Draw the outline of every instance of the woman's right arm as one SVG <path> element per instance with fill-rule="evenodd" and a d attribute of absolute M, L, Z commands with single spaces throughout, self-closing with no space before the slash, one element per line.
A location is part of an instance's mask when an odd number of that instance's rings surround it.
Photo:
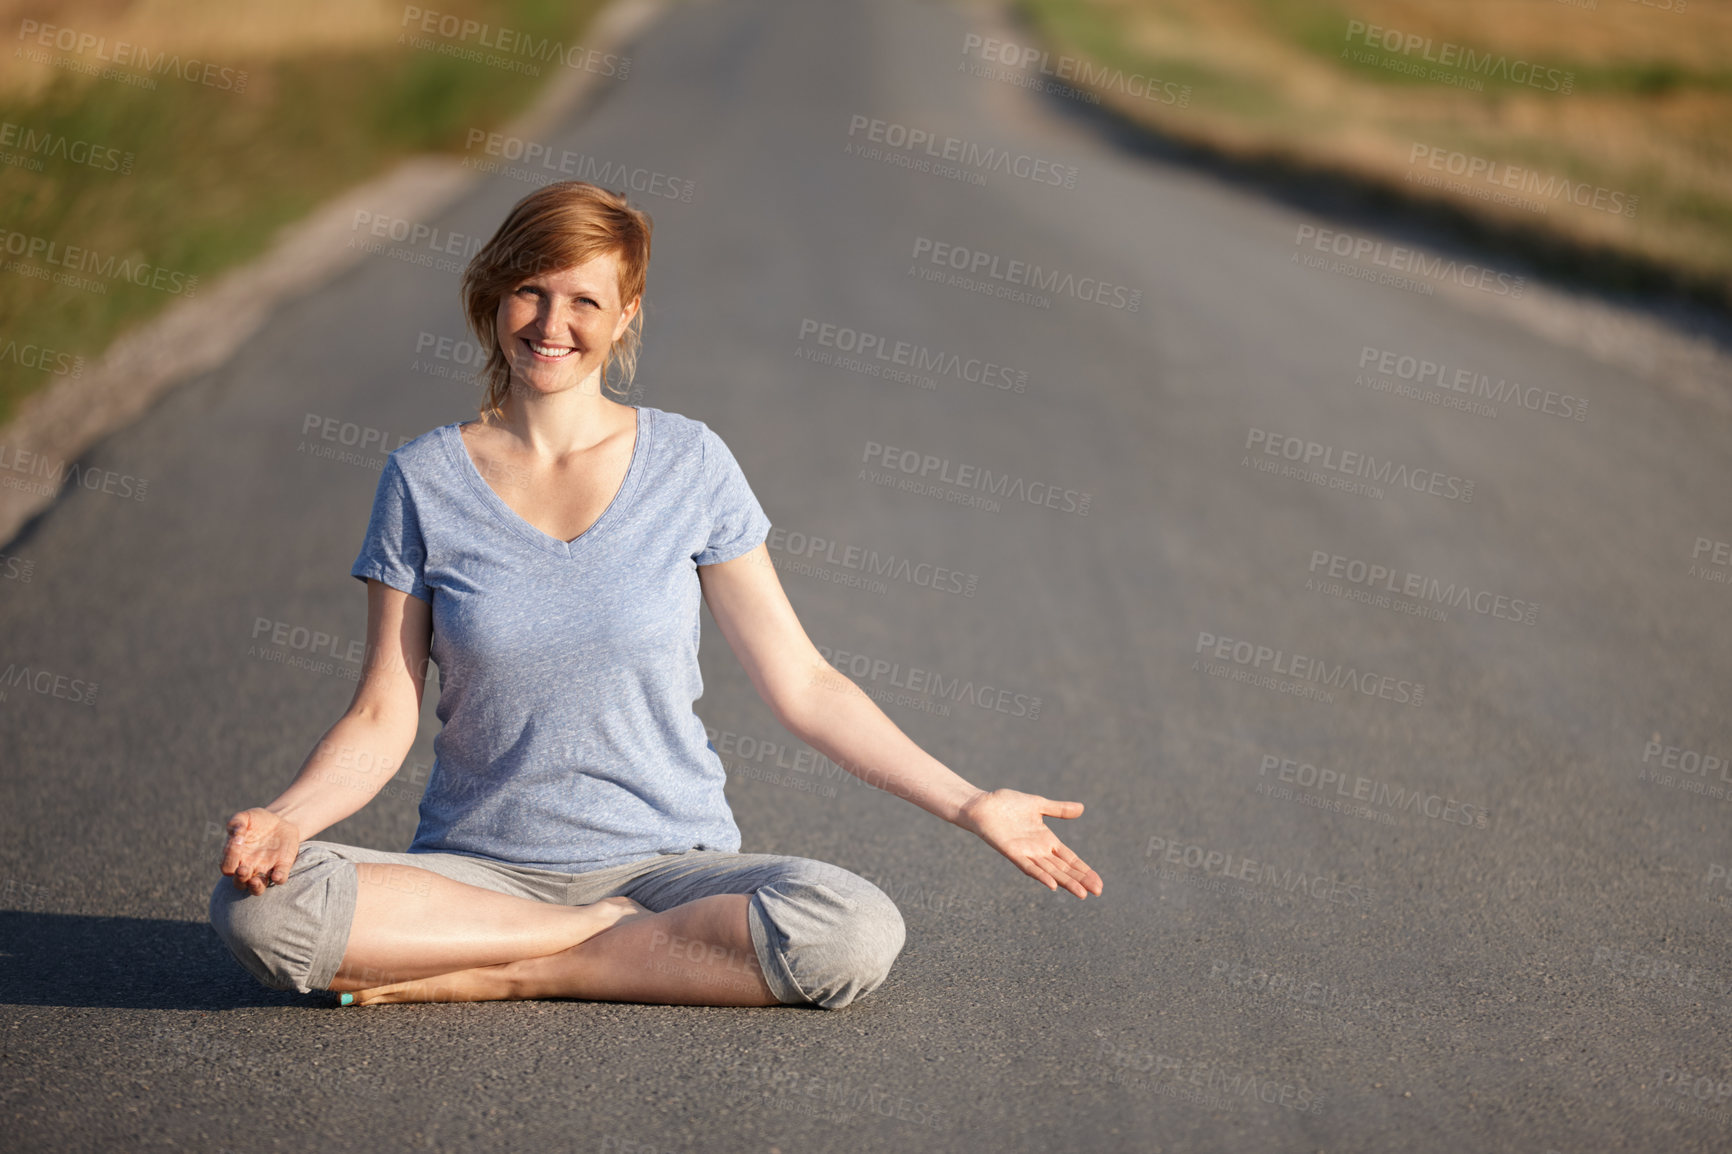
<path fill-rule="evenodd" d="M 238 888 L 261 894 L 268 884 L 285 883 L 301 842 L 360 810 L 398 770 L 417 733 L 431 641 L 431 604 L 372 578 L 368 580 L 368 639 L 362 675 L 349 708 L 317 744 L 288 788 L 269 805 L 242 811 L 230 819 L 221 870 Z"/>

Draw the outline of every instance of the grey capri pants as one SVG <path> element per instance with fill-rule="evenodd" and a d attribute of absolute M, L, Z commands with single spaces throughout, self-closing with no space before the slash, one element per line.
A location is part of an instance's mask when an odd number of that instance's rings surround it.
<path fill-rule="evenodd" d="M 714 894 L 751 894 L 747 923 L 765 981 L 781 1003 L 840 1008 L 879 986 L 905 943 L 905 926 L 896 905 L 876 885 L 840 867 L 807 858 L 700 850 L 654 856 L 578 874 L 554 872 L 465 854 L 388 852 L 314 840 L 302 844 L 287 881 L 256 896 L 235 888 L 230 877 L 221 877 L 210 898 L 210 922 L 235 957 L 266 986 L 303 992 L 327 989 L 340 967 L 356 905 L 358 862 L 416 866 L 466 884 L 540 901 L 583 906 L 611 896 L 625 896 L 657 913 Z"/>

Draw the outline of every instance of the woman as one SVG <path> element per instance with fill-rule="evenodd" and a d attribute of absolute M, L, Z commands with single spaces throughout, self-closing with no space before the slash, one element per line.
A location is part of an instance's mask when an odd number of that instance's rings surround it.
<path fill-rule="evenodd" d="M 353 700 L 280 798 L 232 817 L 210 919 L 237 958 L 267 986 L 340 992 L 342 1004 L 558 997 L 679 1004 L 843 1006 L 882 983 L 905 938 L 900 912 L 879 889 L 851 872 L 806 858 L 743 853 L 723 791 L 725 772 L 691 706 L 702 690 L 698 661 L 700 597 L 781 724 L 854 774 L 978 835 L 1037 881 L 1082 897 L 1102 892 L 1101 878 L 1054 836 L 1042 817 L 1078 817 L 1084 806 L 1008 790 L 980 791 L 918 748 L 852 682 L 831 669 L 802 631 L 762 543 L 770 524 L 725 444 L 701 421 L 604 397 L 600 388 L 616 358 L 628 383 L 638 351 L 652 221 L 616 195 L 585 182 L 560 182 L 525 197 L 466 268 L 461 289 L 469 322 L 484 351 L 487 397 L 477 421 L 438 428 L 393 451 L 381 476 L 364 545 L 352 571 L 368 588 L 367 661 Z M 394 772 L 414 742 L 428 657 L 440 665 L 440 734 L 413 844 L 400 854 L 307 839 L 361 808 Z"/>

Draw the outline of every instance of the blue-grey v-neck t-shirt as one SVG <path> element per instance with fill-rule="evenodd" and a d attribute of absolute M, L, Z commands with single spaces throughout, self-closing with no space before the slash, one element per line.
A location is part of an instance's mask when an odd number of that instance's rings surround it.
<path fill-rule="evenodd" d="M 737 558 L 766 539 L 770 522 L 721 437 L 700 420 L 638 405 L 636 438 L 628 471 L 618 493 L 590 529 L 568 543 L 533 527 L 492 490 L 469 457 L 457 422 L 436 428 L 391 452 L 378 485 L 364 544 L 351 570 L 431 603 L 431 653 L 441 672 L 435 757 L 410 852 L 456 852 L 565 872 L 585 872 L 657 854 L 699 849 L 738 852 L 741 837 L 724 794 L 725 771 L 693 707 L 703 688 L 698 659 L 701 593 L 696 567 Z"/>

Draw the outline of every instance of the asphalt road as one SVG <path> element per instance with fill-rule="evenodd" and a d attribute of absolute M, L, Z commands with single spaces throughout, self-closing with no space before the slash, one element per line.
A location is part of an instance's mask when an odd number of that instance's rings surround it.
<path fill-rule="evenodd" d="M 1732 460 L 1724 417 L 1510 322 L 1496 275 L 1473 289 L 1421 268 L 1406 286 L 1366 281 L 1405 257 L 1320 253 L 1306 227 L 1374 233 L 1118 147 L 1056 101 L 969 68 L 967 16 L 945 5 L 744 3 L 682 5 L 632 44 L 633 69 L 545 143 L 635 173 L 657 226 L 638 401 L 707 420 L 729 443 L 774 522 L 784 583 L 809 632 L 924 746 L 971 781 L 1084 801 L 1088 813 L 1059 831 L 1106 879 L 1101 900 L 1048 893 L 963 831 L 796 755 L 706 616 L 702 716 L 723 749 L 746 849 L 820 856 L 877 880 L 903 907 L 909 944 L 883 988 L 840 1013 L 535 1003 L 341 1010 L 254 984 L 202 922 L 226 816 L 274 796 L 350 698 L 365 592 L 350 576 L 385 447 L 474 411 L 463 371 L 451 233 L 485 238 L 529 184 L 502 170 L 438 220 L 280 312 L 236 359 L 176 391 L 83 463 L 149 485 L 144 499 L 75 490 L 1 551 L 0 668 L 32 672 L 0 688 L 0 1107 L 7 1149 L 715 1151 L 1712 1150 L 1732 1144 L 1728 665 Z M 401 849 L 415 828 L 413 770 L 326 838 Z M 895 126 L 958 139 L 953 171 L 908 146 Z M 433 694 L 411 767 L 431 762 Z M 866 551 L 912 563 L 874 576 Z M 878 352 L 924 362 L 902 380 Z"/>

